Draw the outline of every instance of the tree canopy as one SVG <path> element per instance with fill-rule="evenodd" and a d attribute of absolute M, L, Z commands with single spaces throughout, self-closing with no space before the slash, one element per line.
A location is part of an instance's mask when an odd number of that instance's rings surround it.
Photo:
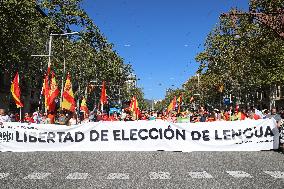
<path fill-rule="evenodd" d="M 40 90 L 42 84 L 44 73 L 46 72 L 48 59 L 47 57 L 33 57 L 30 55 L 44 55 L 48 54 L 48 41 L 51 33 L 67 33 L 71 31 L 79 31 L 79 35 L 65 36 L 53 36 L 52 43 L 51 69 L 54 71 L 60 87 L 65 80 L 65 76 L 68 71 L 71 75 L 76 97 L 83 95 L 86 88 L 90 81 L 97 81 L 97 85 L 101 84 L 103 80 L 107 81 L 108 96 L 113 96 L 113 100 L 118 100 L 118 90 L 121 90 L 120 98 L 131 96 L 130 92 L 125 90 L 125 82 L 133 71 L 131 65 L 123 63 L 124 61 L 113 48 L 113 44 L 109 43 L 106 38 L 100 31 L 94 22 L 82 8 L 82 0 L 56 0 L 52 1 L 46 0 L 39 0 L 35 1 L 25 0 L 19 1 L 13 0 L 1 1 L 0 7 L 0 23 L 1 27 L 0 66 L 1 74 L 7 75 L 11 81 L 15 72 L 19 71 L 23 90 L 23 94 L 28 93 L 29 90 L 34 89 Z M 99 88 L 91 92 L 100 93 Z M 63 67 L 64 62 L 66 63 L 66 71 Z"/>
<path fill-rule="evenodd" d="M 278 14 L 283 16 L 284 2 L 281 0 L 272 1 L 266 0 L 257 1 L 253 0 L 250 3 L 250 11 L 249 13 L 236 9 L 231 9 L 229 13 L 220 17 L 219 22 L 208 35 L 204 46 L 204 50 L 196 55 L 196 61 L 200 63 L 196 74 L 200 74 L 199 85 L 196 76 L 191 77 L 183 86 L 186 96 L 194 96 L 194 93 L 199 95 L 197 96 L 200 103 L 219 107 L 222 103 L 223 97 L 228 96 L 233 96 L 237 97 L 240 103 L 249 103 L 254 104 L 261 103 L 258 95 L 261 93 L 265 94 L 263 98 L 271 98 L 273 90 L 276 86 L 284 84 L 284 39 L 275 28 L 271 27 L 274 24 L 278 26 Z M 262 14 L 269 21 L 264 21 L 258 16 Z M 262 13 L 257 15 L 252 13 Z"/>

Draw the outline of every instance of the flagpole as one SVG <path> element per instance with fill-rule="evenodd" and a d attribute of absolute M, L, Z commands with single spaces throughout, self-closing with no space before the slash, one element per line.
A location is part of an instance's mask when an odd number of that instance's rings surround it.
<path fill-rule="evenodd" d="M 20 122 L 22 122 L 22 115 L 21 110 L 22 108 L 20 106 Z"/>

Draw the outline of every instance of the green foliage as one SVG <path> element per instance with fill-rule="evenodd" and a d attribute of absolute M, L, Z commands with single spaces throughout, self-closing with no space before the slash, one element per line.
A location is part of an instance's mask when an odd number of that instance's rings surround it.
<path fill-rule="evenodd" d="M 224 94 L 232 94 L 241 98 L 247 100 L 244 95 L 253 91 L 262 91 L 269 86 L 282 84 L 284 80 L 284 40 L 274 31 L 251 16 L 247 15 L 240 15 L 236 18 L 228 17 L 221 17 L 218 24 L 208 36 L 205 45 L 205 50 L 197 55 L 196 59 L 200 64 L 198 72 L 202 73 L 201 85 L 202 87 L 204 102 L 209 101 L 218 102 L 220 98 L 220 92 L 218 96 L 218 86 L 224 85 Z M 276 4 L 264 0 L 251 3 L 251 9 L 260 12 L 272 11 L 278 8 L 283 8 L 283 1 L 272 1 Z M 236 12 L 236 10 L 231 11 Z"/>
<path fill-rule="evenodd" d="M 7 1 L 1 1 L 0 8 L 0 28 L 1 34 L 0 39 L 1 43 L 0 50 L 0 70 L 8 74 L 11 81 L 15 72 L 19 71 L 21 78 L 21 88 L 25 89 L 23 94 L 28 93 L 29 90 L 34 89 L 40 90 L 43 80 L 43 76 L 47 69 L 48 57 L 32 57 L 33 54 L 48 54 L 48 42 L 50 33 L 63 33 L 70 32 L 73 27 L 81 30 L 79 36 L 53 36 L 52 45 L 52 63 L 51 68 L 55 71 L 57 80 L 60 88 L 65 81 L 65 76 L 68 71 L 70 73 L 75 92 L 76 97 L 83 95 L 89 82 L 96 80 L 99 86 L 104 79 L 107 83 L 108 96 L 112 96 L 113 100 L 118 100 L 120 94 L 120 99 L 126 99 L 130 95 L 125 86 L 125 82 L 133 71 L 131 65 L 125 64 L 123 60 L 113 49 L 113 45 L 107 42 L 107 40 L 101 33 L 98 28 L 83 9 L 81 8 L 82 0 L 56 0 L 52 1 L 46 0 L 40 0 L 36 1 L 24 0 L 18 1 L 11 0 Z M 100 95 L 100 86 L 94 92 L 98 98 Z M 66 64 L 66 70 L 62 69 L 64 60 Z M 141 100 L 144 96 L 141 92 Z M 121 90 L 119 95 L 118 90 Z"/>
<path fill-rule="evenodd" d="M 223 96 L 233 96 L 237 97 L 238 102 L 243 103 L 261 104 L 256 97 L 256 94 L 260 92 L 265 94 L 263 98 L 269 98 L 275 86 L 284 84 L 284 40 L 277 32 L 258 20 L 254 16 L 246 14 L 233 8 L 230 13 L 238 13 L 238 16 L 226 16 L 221 17 L 219 22 L 208 35 L 205 44 L 205 50 L 196 55 L 196 61 L 200 63 L 197 72 L 199 75 L 199 82 L 197 76 L 190 77 L 181 89 L 173 90 L 169 90 L 164 100 L 156 104 L 156 109 L 166 108 L 174 96 L 178 96 L 182 91 L 184 98 L 184 102 L 187 108 L 191 107 L 193 103 L 199 105 L 205 105 L 213 107 L 222 106 Z M 278 0 L 274 1 L 268 0 L 251 0 L 250 5 L 250 11 L 260 13 L 274 13 L 284 8 L 284 0 Z M 194 103 L 190 102 L 191 97 L 194 97 Z"/>

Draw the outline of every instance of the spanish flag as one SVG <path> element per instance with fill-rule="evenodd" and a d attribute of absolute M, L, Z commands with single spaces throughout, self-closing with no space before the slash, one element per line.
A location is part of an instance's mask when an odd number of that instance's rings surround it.
<path fill-rule="evenodd" d="M 59 89 L 57 84 L 56 81 L 54 72 L 52 72 L 52 75 L 50 85 L 48 99 L 48 108 L 51 112 L 52 111 L 55 109 L 55 100 L 56 98 L 59 94 Z"/>
<path fill-rule="evenodd" d="M 103 81 L 102 85 L 101 94 L 100 101 L 101 107 L 101 111 L 103 111 L 103 105 L 107 103 L 107 97 L 105 85 L 105 81 Z"/>
<path fill-rule="evenodd" d="M 169 105 L 167 109 L 167 111 L 168 113 L 173 110 L 175 109 L 176 103 L 176 95 Z"/>
<path fill-rule="evenodd" d="M 47 111 L 48 109 L 49 102 L 48 104 L 49 96 L 49 80 L 48 75 L 45 75 L 43 82 L 42 91 L 41 90 L 41 95 L 44 96 L 45 100 L 45 107 Z"/>
<path fill-rule="evenodd" d="M 107 103 L 107 97 L 105 85 L 105 81 L 103 81 L 102 86 L 101 93 L 100 102 L 102 105 Z"/>
<path fill-rule="evenodd" d="M 131 100 L 130 107 L 129 108 L 132 113 L 132 115 L 136 118 L 134 119 L 138 119 L 140 112 L 138 105 L 138 102 L 135 96 L 133 96 Z"/>
<path fill-rule="evenodd" d="M 70 78 L 70 76 L 68 73 L 67 77 L 63 93 L 63 100 L 61 106 L 62 109 L 65 109 L 70 111 L 75 112 L 75 102 L 74 95 L 72 90 L 72 86 Z"/>
<path fill-rule="evenodd" d="M 18 72 L 17 72 L 11 85 L 11 92 L 16 104 L 17 108 L 23 107 L 23 105 L 20 99 L 20 92 L 19 81 L 19 77 Z"/>
<path fill-rule="evenodd" d="M 182 102 L 182 96 L 181 94 L 177 100 L 178 104 L 178 113 L 180 113 L 180 109 Z"/>
<path fill-rule="evenodd" d="M 83 97 L 81 104 L 80 110 L 84 112 L 85 114 L 89 112 L 88 107 L 87 109 L 86 99 Z"/>

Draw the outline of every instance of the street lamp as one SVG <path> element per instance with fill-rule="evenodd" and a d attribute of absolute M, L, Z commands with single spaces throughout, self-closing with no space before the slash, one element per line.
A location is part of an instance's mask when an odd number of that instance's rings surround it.
<path fill-rule="evenodd" d="M 77 35 L 80 33 L 78 32 L 71 32 L 67 33 L 60 33 L 62 34 L 56 33 L 51 33 L 49 36 L 49 51 L 48 55 L 30 55 L 33 57 L 48 57 L 48 67 L 49 69 L 51 64 L 52 48 L 52 37 L 55 36 L 64 36 L 73 35 Z M 63 91 L 64 79 L 63 81 L 66 67 L 65 62 L 65 56 L 63 56 L 63 69 L 62 80 L 61 93 L 60 102 L 62 103 Z M 64 42 L 63 44 L 63 52 L 64 50 Z"/>
<path fill-rule="evenodd" d="M 56 34 L 52 33 L 49 35 L 49 54 L 47 55 L 30 55 L 33 57 L 49 57 L 48 63 L 48 67 L 50 67 L 51 62 L 51 58 L 52 54 L 51 56 L 52 52 L 51 54 L 52 44 L 52 36 L 63 36 L 72 35 L 76 35 L 80 33 L 78 32 L 71 32 L 69 33 Z"/>

